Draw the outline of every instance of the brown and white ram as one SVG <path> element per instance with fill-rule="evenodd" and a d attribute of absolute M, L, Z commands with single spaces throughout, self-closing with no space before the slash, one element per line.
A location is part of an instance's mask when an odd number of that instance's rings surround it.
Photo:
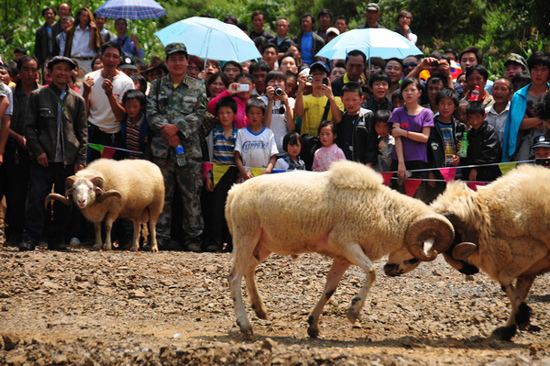
<path fill-rule="evenodd" d="M 376 277 L 376 270 L 372 262 L 405 247 L 417 260 L 428 261 L 435 259 L 439 250 L 447 248 L 454 235 L 453 227 L 446 218 L 437 214 L 423 202 L 401 194 L 383 185 L 382 177 L 371 169 L 363 165 L 347 161 L 339 161 L 327 172 L 321 173 L 307 172 L 293 172 L 280 174 L 262 175 L 235 186 L 230 190 L 226 206 L 226 218 L 233 237 L 233 250 L 234 262 L 228 279 L 236 311 L 237 322 L 245 338 L 254 334 L 242 299 L 241 282 L 244 275 L 254 311 L 259 318 L 265 319 L 267 314 L 256 287 L 254 276 L 255 267 L 273 253 L 288 255 L 315 252 L 334 258 L 322 296 L 308 319 L 308 334 L 312 337 L 317 337 L 319 333 L 318 322 L 324 306 L 336 289 L 343 274 L 352 263 L 358 266 L 366 273 L 366 279 L 359 293 L 352 301 L 346 317 L 354 324 L 365 301 L 366 296 Z M 424 243 L 433 240 L 433 244 L 426 254 L 424 251 Z"/>
<path fill-rule="evenodd" d="M 66 191 L 65 196 L 54 193 L 49 194 L 46 200 L 46 205 L 53 200 L 57 200 L 67 205 L 71 205 L 71 199 L 81 211 L 86 219 L 94 223 L 95 231 L 95 250 L 112 250 L 111 235 L 112 225 L 117 218 L 126 218 L 131 220 L 134 226 L 133 241 L 130 250 L 135 251 L 139 250 L 139 240 L 141 223 L 148 221 L 151 240 L 151 250 L 155 252 L 159 250 L 156 237 L 156 224 L 164 204 L 164 181 L 163 176 L 157 165 L 145 160 L 129 160 L 117 161 L 109 159 L 101 159 L 93 162 L 86 168 L 67 178 L 65 184 Z M 106 236 L 104 246 L 102 242 L 101 227 L 101 221 L 105 221 Z"/>

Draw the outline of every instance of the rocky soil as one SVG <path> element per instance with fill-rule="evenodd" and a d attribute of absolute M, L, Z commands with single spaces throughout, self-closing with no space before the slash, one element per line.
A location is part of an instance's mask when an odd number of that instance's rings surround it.
<path fill-rule="evenodd" d="M 498 285 L 482 274 L 467 278 L 453 270 L 440 257 L 434 263 L 425 263 L 409 274 L 395 278 L 386 277 L 378 263 L 378 278 L 369 295 L 359 323 L 352 326 L 345 317 L 346 309 L 362 283 L 364 275 L 358 267 L 350 267 L 336 293 L 326 307 L 321 322 L 321 339 L 310 339 L 307 335 L 307 317 L 321 293 L 331 260 L 317 255 L 304 255 L 295 260 L 288 257 L 273 256 L 257 269 L 258 286 L 269 312 L 269 320 L 259 320 L 250 312 L 255 332 L 255 341 L 245 341 L 238 331 L 226 278 L 232 261 L 229 253 L 201 254 L 183 252 L 135 253 L 121 251 L 93 252 L 86 247 L 57 252 L 40 249 L 33 252 L 21 252 L 0 246 L 0 365 L 177 365 L 181 364 L 204 365 L 460 365 L 484 364 L 501 365 L 550 364 L 550 297 L 548 275 L 540 277 L 535 283 L 528 300 L 534 312 L 532 323 L 543 329 L 537 332 L 520 332 L 512 343 L 486 339 L 493 329 L 504 323 L 509 311 L 508 301 Z"/>

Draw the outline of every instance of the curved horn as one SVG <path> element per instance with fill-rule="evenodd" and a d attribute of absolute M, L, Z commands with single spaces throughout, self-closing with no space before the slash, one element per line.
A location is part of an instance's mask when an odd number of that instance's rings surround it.
<path fill-rule="evenodd" d="M 433 261 L 439 253 L 444 252 L 451 244 L 454 238 L 454 230 L 452 225 L 445 217 L 435 214 L 424 216 L 418 219 L 411 224 L 408 229 L 405 236 L 405 244 L 410 253 L 416 258 L 423 261 Z M 424 242 L 430 238 L 434 238 L 434 243 L 428 253 L 424 253 Z"/>
<path fill-rule="evenodd" d="M 76 181 L 77 178 L 76 175 L 74 175 L 66 178 L 65 183 L 65 187 L 66 191 L 65 195 L 68 196 L 72 194 L 73 190 L 73 186 Z"/>
<path fill-rule="evenodd" d="M 463 242 L 461 243 L 456 245 L 452 252 L 453 259 L 454 258 L 458 260 L 465 260 L 475 252 L 477 251 L 477 245 L 473 243 L 469 242 Z"/>
<path fill-rule="evenodd" d="M 58 201 L 68 206 L 71 204 L 71 200 L 68 197 L 60 195 L 61 194 L 55 193 L 51 193 L 46 197 L 45 202 L 45 206 L 47 210 L 48 204 L 53 201 Z"/>
<path fill-rule="evenodd" d="M 99 176 L 96 176 L 90 179 L 90 181 L 96 186 L 101 188 L 102 186 L 103 188 L 104 180 L 103 178 Z"/>
<path fill-rule="evenodd" d="M 105 192 L 104 192 L 96 197 L 96 201 L 100 202 L 100 203 L 104 201 L 106 199 L 112 197 L 116 197 L 119 199 L 121 199 L 121 195 L 119 191 L 113 190 L 109 190 Z"/>

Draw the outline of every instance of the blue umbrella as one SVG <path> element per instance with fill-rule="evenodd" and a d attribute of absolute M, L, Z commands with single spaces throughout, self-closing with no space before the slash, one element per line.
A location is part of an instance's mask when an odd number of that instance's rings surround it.
<path fill-rule="evenodd" d="M 411 55 L 418 55 L 423 53 L 414 44 L 398 33 L 382 28 L 368 28 L 366 29 L 357 29 L 346 32 L 336 37 L 321 49 L 316 55 L 330 59 L 345 59 L 348 52 L 354 50 L 361 50 L 369 57 L 380 57 L 384 59 L 388 59 L 393 57 L 404 58 Z"/>
<path fill-rule="evenodd" d="M 223 61 L 227 61 L 231 60 L 239 62 L 260 58 L 261 56 L 254 43 L 242 30 L 234 25 L 225 23 L 213 18 L 191 17 L 174 23 L 155 33 L 164 46 L 176 42 L 185 43 L 188 53 L 204 59 L 211 59 Z"/>
<path fill-rule="evenodd" d="M 116 19 L 120 18 L 136 20 L 158 18 L 167 14 L 166 10 L 154 0 L 108 0 L 95 12 L 100 16 Z"/>

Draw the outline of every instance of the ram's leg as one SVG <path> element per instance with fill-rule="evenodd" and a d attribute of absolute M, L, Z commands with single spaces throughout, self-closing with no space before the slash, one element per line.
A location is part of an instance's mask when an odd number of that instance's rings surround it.
<path fill-rule="evenodd" d="M 141 223 L 138 219 L 134 219 L 132 220 L 133 224 L 133 235 L 132 246 L 130 247 L 130 251 L 138 251 L 139 249 L 139 243 L 140 233 Z"/>
<path fill-rule="evenodd" d="M 151 218 L 149 222 L 149 229 L 151 244 L 151 251 L 154 252 L 158 252 L 158 244 L 156 234 L 156 230 L 157 218 Z"/>
<path fill-rule="evenodd" d="M 108 251 L 112 250 L 112 248 L 111 233 L 113 224 L 116 219 L 116 216 L 109 214 L 107 214 L 105 221 L 105 227 L 106 235 L 105 239 L 104 250 Z"/>
<path fill-rule="evenodd" d="M 326 284 L 320 299 L 308 318 L 309 327 L 308 328 L 308 335 L 313 338 L 319 337 L 319 330 L 318 323 L 324 307 L 335 291 L 343 275 L 351 263 L 346 261 L 335 259 L 331 267 L 327 276 Z"/>
<path fill-rule="evenodd" d="M 101 250 L 103 246 L 102 238 L 101 233 L 101 222 L 96 222 L 94 223 L 95 235 L 95 243 L 93 247 L 93 250 Z"/>
<path fill-rule="evenodd" d="M 535 279 L 535 276 L 526 276 L 524 277 L 518 277 L 516 284 L 516 299 L 518 306 L 518 310 L 515 314 L 515 322 L 521 330 L 525 330 L 530 325 L 530 321 L 531 309 L 525 302 L 528 294 Z"/>
<path fill-rule="evenodd" d="M 360 245 L 356 244 L 347 245 L 347 250 L 341 253 L 352 263 L 360 267 L 366 274 L 366 279 L 359 293 L 352 301 L 347 313 L 347 318 L 351 323 L 355 323 L 364 304 L 367 295 L 372 285 L 376 279 L 376 270 L 373 263 L 364 253 Z"/>
<path fill-rule="evenodd" d="M 245 338 L 250 339 L 253 334 L 253 329 L 248 319 L 245 306 L 243 300 L 241 286 L 242 278 L 245 274 L 253 258 L 254 250 L 259 241 L 261 235 L 261 231 L 258 227 L 255 231 L 251 231 L 246 228 L 248 230 L 238 229 L 233 229 L 233 252 L 234 262 L 228 279 L 232 297 L 235 308 L 237 320 L 237 324 Z"/>
<path fill-rule="evenodd" d="M 252 307 L 259 319 L 267 319 L 267 312 L 264 306 L 256 286 L 255 279 L 255 271 L 256 267 L 268 257 L 272 253 L 260 244 L 255 249 L 250 263 L 248 267 L 245 272 L 245 279 L 252 306 Z"/>

